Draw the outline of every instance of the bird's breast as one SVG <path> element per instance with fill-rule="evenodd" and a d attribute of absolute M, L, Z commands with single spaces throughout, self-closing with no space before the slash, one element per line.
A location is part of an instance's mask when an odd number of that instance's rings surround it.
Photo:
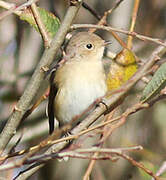
<path fill-rule="evenodd" d="M 74 118 L 75 116 L 80 114 L 90 106 L 96 99 L 105 95 L 107 89 L 106 88 L 105 76 L 102 64 L 101 62 L 97 62 L 91 63 L 87 62 L 87 63 L 78 62 L 73 64 L 68 63 L 57 72 L 57 76 L 58 76 L 63 73 L 63 77 L 60 77 L 59 81 L 57 81 L 58 88 L 58 92 L 55 99 L 55 115 L 58 120 L 62 122 L 68 122 Z"/>

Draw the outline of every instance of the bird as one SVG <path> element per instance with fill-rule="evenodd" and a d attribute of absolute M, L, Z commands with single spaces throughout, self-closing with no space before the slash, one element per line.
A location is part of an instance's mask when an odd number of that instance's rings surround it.
<path fill-rule="evenodd" d="M 102 61 L 103 56 L 105 47 L 109 43 L 94 33 L 86 32 L 79 32 L 72 36 L 68 43 L 66 47 L 65 54 L 62 59 L 65 62 L 57 68 L 56 71 L 52 72 L 50 79 L 50 90 L 48 102 L 49 131 L 50 134 L 52 134 L 54 130 L 54 117 L 58 120 L 60 126 L 70 122 L 75 117 L 82 113 L 91 105 L 98 99 L 103 97 L 107 91 L 106 77 Z"/>

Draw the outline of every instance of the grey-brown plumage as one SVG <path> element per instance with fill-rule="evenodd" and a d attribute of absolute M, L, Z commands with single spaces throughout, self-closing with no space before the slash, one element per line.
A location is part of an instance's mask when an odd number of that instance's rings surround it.
<path fill-rule="evenodd" d="M 69 42 L 66 48 L 66 57 L 65 55 L 66 62 L 60 67 L 58 69 L 52 76 L 52 82 L 50 90 L 49 102 L 48 109 L 49 119 L 50 133 L 52 133 L 54 129 L 54 115 L 58 121 L 63 124 L 72 120 L 76 116 L 80 114 L 85 110 L 98 98 L 104 96 L 107 90 L 103 65 L 101 60 L 103 55 L 105 42 L 97 35 L 86 32 L 80 32 L 73 36 Z"/>

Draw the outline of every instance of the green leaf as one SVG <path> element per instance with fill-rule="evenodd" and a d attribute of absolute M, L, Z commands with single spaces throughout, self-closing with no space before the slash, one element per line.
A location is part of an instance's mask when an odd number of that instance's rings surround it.
<path fill-rule="evenodd" d="M 60 22 L 58 18 L 53 14 L 49 12 L 42 8 L 39 8 L 38 6 L 38 12 L 39 10 L 40 17 L 42 21 L 45 26 L 47 32 L 51 39 L 52 38 L 53 38 L 57 31 L 60 25 Z M 23 11 L 22 11 L 20 15 L 19 15 L 21 20 L 23 20 L 27 22 L 32 26 L 39 32 L 38 27 L 32 14 L 30 10 L 31 9 L 27 9 Z"/>
<path fill-rule="evenodd" d="M 158 94 L 166 85 L 166 63 L 163 63 L 160 67 L 156 72 L 151 80 L 146 86 L 144 89 L 141 99 L 141 101 L 145 102 L 146 101 Z"/>

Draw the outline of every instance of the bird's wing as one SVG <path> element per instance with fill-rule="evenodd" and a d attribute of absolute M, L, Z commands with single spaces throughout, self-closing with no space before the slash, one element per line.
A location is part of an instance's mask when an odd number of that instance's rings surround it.
<path fill-rule="evenodd" d="M 54 102 L 57 92 L 57 88 L 54 82 L 53 83 L 55 75 L 56 71 L 57 70 L 53 71 L 50 77 L 50 89 L 48 101 L 48 109 L 49 125 L 49 134 L 53 134 L 52 133 L 54 130 Z"/>

